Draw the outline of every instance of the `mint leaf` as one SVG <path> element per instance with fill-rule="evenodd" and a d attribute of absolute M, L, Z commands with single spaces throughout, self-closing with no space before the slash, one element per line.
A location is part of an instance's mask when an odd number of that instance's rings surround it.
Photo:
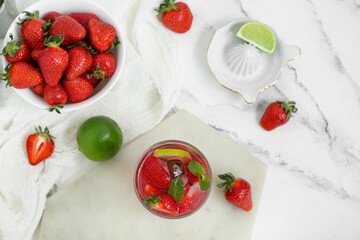
<path fill-rule="evenodd" d="M 195 161 L 190 161 L 188 167 L 190 171 L 191 172 L 200 179 L 199 183 L 202 191 L 208 191 L 209 188 L 211 183 L 210 179 L 207 177 L 206 172 L 204 168 L 199 162 Z"/>
<path fill-rule="evenodd" d="M 177 203 L 180 203 L 184 196 L 185 189 L 184 187 L 184 183 L 182 179 L 178 177 L 171 182 L 168 193 L 174 198 Z"/>
<path fill-rule="evenodd" d="M 196 161 L 190 161 L 189 165 L 188 166 L 189 169 L 195 176 L 200 177 L 200 175 L 204 174 L 206 172 L 204 168 L 201 164 Z"/>
<path fill-rule="evenodd" d="M 211 183 L 210 179 L 209 178 L 205 176 L 205 177 L 202 181 L 201 179 L 199 183 L 201 190 L 206 191 L 208 191 L 210 187 Z"/>

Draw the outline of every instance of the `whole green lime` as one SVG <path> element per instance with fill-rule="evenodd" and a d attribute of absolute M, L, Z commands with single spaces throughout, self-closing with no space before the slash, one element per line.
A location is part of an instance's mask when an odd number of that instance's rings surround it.
<path fill-rule="evenodd" d="M 104 116 L 97 116 L 90 118 L 81 124 L 79 128 L 76 136 L 79 149 L 87 158 L 93 161 L 105 161 L 115 156 L 120 149 L 123 141 L 122 131 L 116 122 L 112 119 L 108 117 Z"/>

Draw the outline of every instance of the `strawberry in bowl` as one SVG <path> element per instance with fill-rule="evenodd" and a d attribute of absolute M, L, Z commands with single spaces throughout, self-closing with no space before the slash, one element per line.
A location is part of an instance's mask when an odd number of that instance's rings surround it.
<path fill-rule="evenodd" d="M 39 1 L 29 7 L 17 17 L 10 27 L 3 44 L 1 57 L 2 65 L 7 67 L 0 76 L 1 80 L 6 80 L 22 98 L 35 106 L 52 111 L 60 112 L 76 110 L 88 106 L 102 98 L 118 81 L 124 65 L 125 55 L 125 49 L 123 37 L 115 21 L 109 13 L 100 6 L 91 1 L 85 0 L 73 1 L 66 0 L 54 2 Z M 19 72 L 20 65 L 37 78 L 18 83 L 18 79 L 11 79 L 10 72 Z M 16 71 L 10 71 L 16 62 L 23 62 L 27 64 L 18 64 Z M 12 85 L 12 81 L 17 83 Z"/>

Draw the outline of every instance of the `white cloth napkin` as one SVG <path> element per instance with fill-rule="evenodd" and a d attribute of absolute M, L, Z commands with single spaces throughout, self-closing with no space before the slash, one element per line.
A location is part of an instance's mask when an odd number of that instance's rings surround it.
<path fill-rule="evenodd" d="M 40 220 L 45 205 L 47 193 L 55 186 L 62 186 L 80 176 L 97 164 L 86 159 L 78 150 L 75 138 L 77 127 L 90 116 L 101 115 L 106 115 L 116 120 L 123 130 L 125 143 L 154 127 L 172 107 L 181 85 L 180 68 L 177 43 L 171 32 L 164 28 L 157 18 L 154 9 L 158 6 L 159 0 L 96 0 L 114 16 L 127 38 L 127 57 L 125 67 L 119 80 L 126 83 L 116 85 L 105 97 L 96 103 L 84 109 L 59 115 L 34 107 L 20 98 L 11 88 L 6 88 L 3 82 L 0 86 L 0 240 L 25 240 L 31 238 Z M 27 136 L 34 132 L 35 125 L 47 126 L 55 138 L 55 152 L 49 159 L 36 166 L 32 166 L 28 163 L 25 145 Z M 17 0 L 18 8 L 22 9 L 35 1 Z"/>

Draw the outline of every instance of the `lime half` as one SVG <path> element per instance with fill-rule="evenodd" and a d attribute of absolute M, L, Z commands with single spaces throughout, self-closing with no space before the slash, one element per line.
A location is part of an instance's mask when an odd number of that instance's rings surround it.
<path fill-rule="evenodd" d="M 276 39 L 275 35 L 271 29 L 266 25 L 262 23 L 254 21 L 255 22 L 248 22 L 242 25 L 238 31 L 237 30 L 236 36 L 245 41 L 253 45 L 263 51 L 271 55 L 273 55 L 276 49 Z"/>
<path fill-rule="evenodd" d="M 190 154 L 186 151 L 179 149 L 158 149 L 154 151 L 154 156 L 168 160 L 178 159 L 182 161 L 184 163 L 182 164 L 187 164 L 192 158 Z"/>

